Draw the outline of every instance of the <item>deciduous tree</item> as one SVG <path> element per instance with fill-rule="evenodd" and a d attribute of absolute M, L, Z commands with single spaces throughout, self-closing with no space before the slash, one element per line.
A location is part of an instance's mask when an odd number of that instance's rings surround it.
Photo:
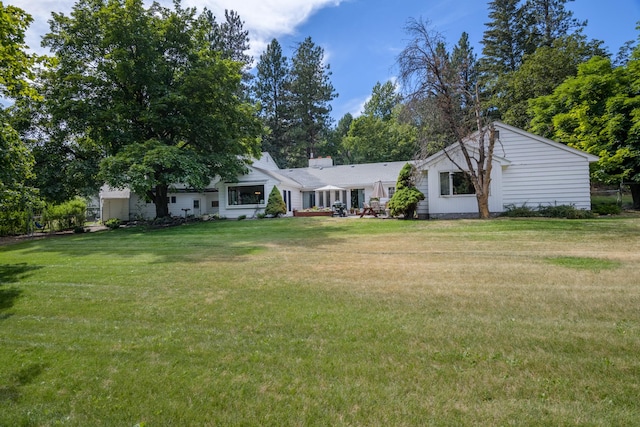
<path fill-rule="evenodd" d="M 224 53 L 212 49 L 204 19 L 197 17 L 195 9 L 183 9 L 176 0 L 173 10 L 155 4 L 146 9 L 142 0 L 81 0 L 76 3 L 70 16 L 54 13 L 51 21 L 51 32 L 45 36 L 44 43 L 56 55 L 56 65 L 44 79 L 47 95 L 51 101 L 47 112 L 51 117 L 51 125 L 64 132 L 64 139 L 95 143 L 105 156 L 101 166 L 102 177 L 113 187 L 129 187 L 155 204 L 157 217 L 168 216 L 168 192 L 171 184 L 182 183 L 195 188 L 204 188 L 216 174 L 227 180 L 244 171 L 247 160 L 258 154 L 260 125 L 253 108 L 239 94 L 243 63 L 224 58 Z"/>
<path fill-rule="evenodd" d="M 549 95 L 529 101 L 533 115 L 532 131 L 539 134 L 599 156 L 601 160 L 592 167 L 592 176 L 596 181 L 616 185 L 623 183 L 629 184 L 632 190 L 634 209 L 640 209 L 640 94 L 640 48 L 637 48 L 627 65 L 614 68 L 609 58 L 595 57 L 578 67 L 578 76 L 568 78 Z"/>
<path fill-rule="evenodd" d="M 405 160 L 413 157 L 417 151 L 417 130 L 412 124 L 399 120 L 403 107 L 401 103 L 402 95 L 398 92 L 396 83 L 389 81 L 382 84 L 378 81 L 372 91 L 371 97 L 364 105 L 363 114 L 352 121 L 347 134 L 342 140 L 343 149 L 352 163 L 364 163 Z"/>
<path fill-rule="evenodd" d="M 479 216 L 487 219 L 490 215 L 488 201 L 494 148 L 496 141 L 495 132 L 487 113 L 488 106 L 481 97 L 477 84 L 469 92 L 468 83 L 465 78 L 472 71 L 468 69 L 472 64 L 468 61 L 453 61 L 442 36 L 431 29 L 427 23 L 421 20 L 411 20 L 406 27 L 411 39 L 398 58 L 401 78 L 407 91 L 407 95 L 412 103 L 425 106 L 411 109 L 421 116 L 413 120 L 422 127 L 428 141 L 435 140 L 444 143 L 444 152 L 451 162 L 467 175 L 473 184 L 475 190 Z M 452 154 L 459 150 L 464 161 L 460 164 Z M 431 150 L 425 150 L 427 156 Z"/>
<path fill-rule="evenodd" d="M 0 234 L 17 231 L 17 226 L 22 226 L 25 222 L 30 222 L 32 218 L 24 219 L 26 212 L 38 205 L 38 191 L 29 184 L 34 178 L 34 160 L 31 152 L 26 146 L 18 133 L 11 125 L 11 117 L 7 111 L 0 109 Z M 6 6 L 0 2 L 0 96 L 9 98 L 36 97 L 36 92 L 29 82 L 33 77 L 33 68 L 39 58 L 26 52 L 28 48 L 24 39 L 26 29 L 32 21 L 32 17 L 21 9 L 10 5 Z"/>

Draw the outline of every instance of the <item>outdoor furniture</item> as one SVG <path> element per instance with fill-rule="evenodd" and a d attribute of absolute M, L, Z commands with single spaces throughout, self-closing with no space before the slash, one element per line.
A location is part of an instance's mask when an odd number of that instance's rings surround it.
<path fill-rule="evenodd" d="M 360 216 L 361 219 L 364 215 L 371 215 L 375 217 L 379 216 L 378 215 L 376 211 L 374 210 L 372 206 L 366 203 L 364 204 L 364 208 Z"/>
<path fill-rule="evenodd" d="M 346 217 L 346 208 L 345 204 L 340 201 L 335 201 L 333 205 L 332 206 L 333 210 L 333 214 L 332 216 Z"/>

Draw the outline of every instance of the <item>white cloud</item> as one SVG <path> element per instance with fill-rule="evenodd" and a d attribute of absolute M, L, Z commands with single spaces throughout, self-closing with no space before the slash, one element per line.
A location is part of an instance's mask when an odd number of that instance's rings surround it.
<path fill-rule="evenodd" d="M 199 13 L 206 8 L 212 11 L 219 21 L 224 20 L 224 9 L 236 11 L 245 23 L 244 28 L 250 32 L 251 53 L 255 58 L 261 54 L 272 39 L 285 35 L 295 34 L 296 28 L 307 21 L 314 13 L 323 8 L 337 6 L 345 0 L 244 0 L 240 2 L 236 0 L 183 0 L 183 6 L 196 7 Z M 34 50 L 41 52 L 40 43 L 42 36 L 50 30 L 47 22 L 51 16 L 51 12 L 62 12 L 68 15 L 73 7 L 73 3 L 69 1 L 49 0 L 17 0 L 13 4 L 23 9 L 33 16 L 34 22 L 27 32 L 27 44 Z M 158 2 L 168 7 L 172 7 L 172 0 L 162 0 Z M 148 6 L 152 1 L 145 0 Z"/>

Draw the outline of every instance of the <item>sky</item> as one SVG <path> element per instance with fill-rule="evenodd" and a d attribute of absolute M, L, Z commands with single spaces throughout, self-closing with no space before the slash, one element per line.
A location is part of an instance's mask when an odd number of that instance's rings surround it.
<path fill-rule="evenodd" d="M 223 0 L 182 0 L 183 6 L 192 6 L 201 11 L 206 7 L 218 17 L 218 21 L 224 21 L 224 10 L 229 9 L 238 12 L 250 37 L 252 55 L 256 61 L 270 41 L 276 38 L 282 46 L 284 55 L 290 58 L 298 44 L 310 36 L 315 44 L 323 48 L 325 64 L 329 65 L 331 74 L 330 79 L 339 96 L 331 102 L 332 116 L 336 122 L 347 113 L 358 116 L 376 83 L 395 79 L 397 72 L 396 57 L 406 45 L 408 36 L 404 29 L 410 18 L 429 20 L 433 29 L 442 34 L 451 46 L 457 42 L 463 32 L 467 32 L 475 52 L 480 56 L 482 47 L 480 43 L 488 21 L 488 1 L 482 0 Z M 636 24 L 640 19 L 640 0 L 577 0 L 565 6 L 574 13 L 575 18 L 588 21 L 585 32 L 588 37 L 601 40 L 614 56 L 626 41 L 639 39 Z M 47 22 L 53 11 L 69 14 L 75 2 L 64 0 L 5 0 L 4 5 L 10 4 L 20 7 L 33 16 L 34 20 L 27 33 L 27 44 L 35 51 L 45 53 L 40 46 L 41 37 L 50 30 Z M 161 4 L 171 7 L 173 0 L 159 0 Z"/>

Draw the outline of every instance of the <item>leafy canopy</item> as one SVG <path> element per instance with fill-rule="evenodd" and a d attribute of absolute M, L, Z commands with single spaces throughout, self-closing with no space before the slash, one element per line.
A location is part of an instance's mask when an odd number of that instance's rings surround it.
<path fill-rule="evenodd" d="M 212 24 L 206 15 L 197 16 L 194 8 L 183 9 L 176 0 L 173 11 L 154 3 L 148 10 L 141 0 L 80 0 L 74 7 L 71 16 L 53 14 L 50 33 L 45 36 L 44 42 L 56 55 L 57 65 L 45 78 L 51 100 L 49 111 L 57 128 L 63 129 L 67 140 L 84 140 L 95 142 L 106 156 L 101 165 L 101 175 L 108 184 L 117 187 L 128 186 L 155 203 L 157 216 L 166 216 L 168 212 L 167 192 L 170 185 L 180 182 L 194 188 L 203 188 L 216 174 L 228 179 L 242 172 L 249 157 L 258 156 L 260 127 L 254 108 L 240 96 L 242 63 L 229 58 L 229 53 L 214 49 L 220 43 L 211 43 Z"/>

